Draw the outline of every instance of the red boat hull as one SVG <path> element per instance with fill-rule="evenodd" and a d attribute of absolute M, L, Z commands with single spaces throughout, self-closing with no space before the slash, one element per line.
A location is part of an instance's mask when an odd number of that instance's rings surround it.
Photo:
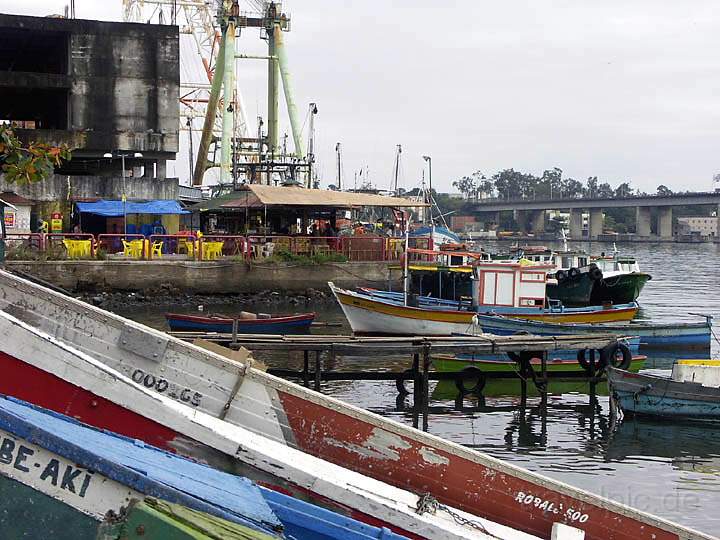
<path fill-rule="evenodd" d="M 563 522 L 586 531 L 586 539 L 607 540 L 679 540 L 678 535 L 571 496 L 564 496 L 553 489 L 544 489 L 537 484 L 509 474 L 504 474 L 469 459 L 421 446 L 417 442 L 399 437 L 395 439 L 380 436 L 370 425 L 357 422 L 354 418 L 337 411 L 331 411 L 286 393 L 280 392 L 282 402 L 299 448 L 327 460 L 373 476 L 398 487 L 416 492 L 443 493 L 442 502 L 469 512 L 535 535 L 549 538 L 553 522 Z"/>
<path fill-rule="evenodd" d="M 14 397 L 56 412 L 61 413 L 92 426 L 142 441 L 162 449 L 194 459 L 198 459 L 198 454 L 186 451 L 191 447 L 202 454 L 200 461 L 205 461 L 207 451 L 214 454 L 214 450 L 148 418 L 71 383 L 55 375 L 13 357 L 0 350 L 0 394 Z M 309 498 L 313 502 L 350 516 L 353 518 L 378 527 L 386 527 L 409 538 L 421 538 L 416 535 L 353 509 L 342 507 L 323 497 L 316 496 L 304 489 L 283 483 L 282 486 L 261 482 L 267 487 L 296 497 Z"/>

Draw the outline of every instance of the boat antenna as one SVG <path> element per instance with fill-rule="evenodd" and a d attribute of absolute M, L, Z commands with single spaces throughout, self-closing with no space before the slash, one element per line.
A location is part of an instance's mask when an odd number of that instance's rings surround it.
<path fill-rule="evenodd" d="M 563 250 L 567 252 L 568 251 L 569 251 L 568 245 L 567 236 L 566 232 L 564 228 L 561 228 L 561 235 L 563 243 Z"/>
<path fill-rule="evenodd" d="M 613 251 L 614 255 L 617 255 L 618 251 L 616 244 L 616 242 L 613 242 Z"/>

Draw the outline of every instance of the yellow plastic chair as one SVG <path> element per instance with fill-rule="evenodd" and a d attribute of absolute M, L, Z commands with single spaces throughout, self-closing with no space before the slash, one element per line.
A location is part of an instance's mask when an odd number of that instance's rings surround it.
<path fill-rule="evenodd" d="M 152 243 L 151 253 L 151 257 L 153 257 L 157 256 L 158 258 L 162 258 L 162 255 L 163 241 L 157 241 Z"/>
<path fill-rule="evenodd" d="M 134 248 L 132 244 L 124 239 L 122 239 L 123 249 L 124 249 L 123 254 L 126 257 L 132 257 L 133 255 Z"/>
<path fill-rule="evenodd" d="M 74 240 L 63 239 L 63 244 L 66 249 L 68 258 L 73 259 L 78 258 L 76 243 Z"/>
<path fill-rule="evenodd" d="M 131 255 L 133 258 L 142 259 L 145 248 L 145 240 L 139 239 L 141 240 L 134 240 L 130 242 L 131 250 Z"/>

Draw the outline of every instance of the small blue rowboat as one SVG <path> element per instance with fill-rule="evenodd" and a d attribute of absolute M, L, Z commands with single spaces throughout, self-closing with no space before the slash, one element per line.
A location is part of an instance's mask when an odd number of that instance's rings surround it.
<path fill-rule="evenodd" d="M 98 525 L 110 510 L 117 513 L 133 499 L 140 500 L 147 496 L 178 504 L 243 526 L 246 531 L 242 538 L 265 540 L 273 538 L 360 540 L 381 538 L 394 540 L 405 538 L 386 529 L 372 526 L 262 487 L 243 477 L 233 475 L 119 435 L 95 429 L 68 417 L 13 398 L 0 396 L 0 491 L 3 495 L 0 505 L 0 529 L 14 537 L 51 537 L 55 539 L 95 539 Z"/>
<path fill-rule="evenodd" d="M 711 341 L 711 324 L 712 318 L 708 316 L 704 322 L 690 323 L 661 324 L 637 322 L 633 322 L 625 324 L 589 324 L 577 323 L 567 324 L 549 323 L 510 318 L 497 315 L 487 315 L 477 314 L 479 325 L 484 332 L 499 335 L 509 335 L 525 332 L 535 335 L 566 335 L 596 333 L 615 333 L 625 336 L 638 336 L 640 347 L 651 348 L 710 349 Z"/>
<path fill-rule="evenodd" d="M 237 332 L 241 334 L 301 334 L 308 333 L 316 315 L 315 313 L 305 313 L 292 315 L 253 319 L 237 318 Z M 234 318 L 214 316 L 201 316 L 173 313 L 166 313 L 165 316 L 171 331 L 232 333 Z"/>

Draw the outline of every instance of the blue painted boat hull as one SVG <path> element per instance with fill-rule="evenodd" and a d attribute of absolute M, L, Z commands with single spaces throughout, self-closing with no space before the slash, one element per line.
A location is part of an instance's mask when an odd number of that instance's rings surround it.
<path fill-rule="evenodd" d="M 0 429 L 67 459 L 98 476 L 109 478 L 146 495 L 176 503 L 234 522 L 239 523 L 274 537 L 280 527 L 291 537 L 300 540 L 355 540 L 378 539 L 400 540 L 406 538 L 389 530 L 362 523 L 352 518 L 259 486 L 245 478 L 223 472 L 132 439 L 90 427 L 73 419 L 14 398 L 0 396 Z"/>
<path fill-rule="evenodd" d="M 709 323 L 648 324 L 638 323 L 632 323 L 623 325 L 611 324 L 559 324 L 483 315 L 478 315 L 480 326 L 485 332 L 500 335 L 510 335 L 520 332 L 528 332 L 535 335 L 561 335 L 584 334 L 596 332 L 608 333 L 609 332 L 640 337 L 637 342 L 641 348 L 672 348 L 709 349 L 711 342 L 711 329 Z"/>
<path fill-rule="evenodd" d="M 315 313 L 277 317 L 266 319 L 238 319 L 237 332 L 241 334 L 299 334 L 308 333 L 314 320 Z M 233 318 L 205 317 L 184 314 L 166 313 L 165 316 L 171 331 L 233 333 Z"/>
<path fill-rule="evenodd" d="M 631 373 L 620 369 L 608 368 L 607 375 L 611 395 L 625 415 L 632 415 L 662 417 L 677 419 L 707 420 L 720 421 L 720 389 L 706 386 L 692 382 L 677 382 L 668 377 L 660 377 L 643 373 Z"/>

